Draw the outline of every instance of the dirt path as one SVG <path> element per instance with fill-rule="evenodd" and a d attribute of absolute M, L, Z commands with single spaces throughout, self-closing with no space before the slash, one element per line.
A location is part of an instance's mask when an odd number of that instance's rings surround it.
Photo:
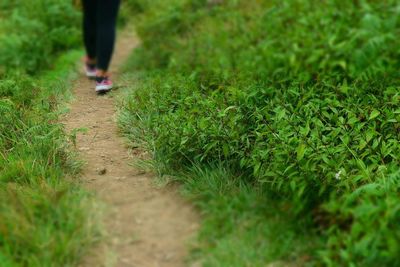
<path fill-rule="evenodd" d="M 94 92 L 93 83 L 82 77 L 75 84 L 74 94 L 75 98 L 70 105 L 70 112 L 65 120 L 67 131 L 77 128 L 88 128 L 87 132 L 77 136 L 77 146 L 83 158 L 87 163 L 83 172 L 83 181 L 90 190 L 94 190 L 102 202 L 106 203 L 107 211 L 104 222 L 108 238 L 100 245 L 84 261 L 81 266 L 99 267 L 103 266 L 128 267 L 175 267 L 186 266 L 185 259 L 188 253 L 187 245 L 197 228 L 198 218 L 190 205 L 180 198 L 176 191 L 170 188 L 158 189 L 153 184 L 154 177 L 149 174 L 144 174 L 128 165 L 133 160 L 124 145 L 123 139 L 118 135 L 118 129 L 115 120 L 115 108 L 112 94 L 104 96 L 97 96 Z M 135 37 L 123 34 L 117 45 L 112 66 L 113 77 L 118 82 L 118 69 L 137 44 Z"/>

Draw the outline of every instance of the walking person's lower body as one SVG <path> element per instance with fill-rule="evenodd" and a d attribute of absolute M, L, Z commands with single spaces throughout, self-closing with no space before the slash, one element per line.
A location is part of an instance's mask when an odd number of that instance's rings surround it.
<path fill-rule="evenodd" d="M 112 56 L 116 37 L 116 30 L 117 18 L 120 4 L 120 0 L 82 0 L 84 13 L 83 29 L 84 37 L 84 42 L 87 54 L 86 65 L 86 73 L 89 78 L 96 78 L 96 92 L 104 92 L 112 89 L 112 83 L 109 77 L 108 71 Z"/>

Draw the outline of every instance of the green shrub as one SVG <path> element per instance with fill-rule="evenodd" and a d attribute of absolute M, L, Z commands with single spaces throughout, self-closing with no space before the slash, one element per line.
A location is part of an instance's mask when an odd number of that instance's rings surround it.
<path fill-rule="evenodd" d="M 360 266 L 375 266 L 378 264 L 381 266 L 400 266 L 400 261 L 397 256 L 400 252 L 400 230 L 397 225 L 400 218 L 400 205 L 398 201 L 400 189 L 400 178 L 399 171 L 375 182 L 363 185 L 352 192 L 344 195 L 337 199 L 330 200 L 326 205 L 326 209 L 330 212 L 339 215 L 329 231 L 330 236 L 326 247 L 320 253 L 325 264 L 329 266 L 345 265 Z M 347 231 L 342 231 L 344 227 Z"/>
<path fill-rule="evenodd" d="M 80 43 L 80 13 L 72 6 L 72 1 L 52 0 L 45 0 L 29 1 L 25 0 L 14 4 L 8 8 L 9 11 L 5 20 L 0 20 L 0 64 L 3 68 L 12 69 L 17 68 L 32 74 L 52 65 L 52 59 L 61 51 L 75 47 Z"/>
<path fill-rule="evenodd" d="M 178 171 L 183 167 L 199 163 L 211 164 L 219 161 L 243 174 L 255 184 L 266 185 L 283 198 L 291 198 L 291 208 L 299 215 L 315 217 L 315 226 L 329 239 L 330 247 L 321 249 L 319 261 L 329 265 L 400 266 L 397 257 L 400 246 L 398 235 L 399 229 L 393 223 L 400 215 L 393 201 L 398 195 L 397 186 L 390 186 L 384 192 L 378 188 L 398 171 L 400 150 L 400 100 L 398 74 L 400 54 L 396 41 L 399 27 L 399 6 L 397 1 L 316 1 L 295 0 L 286 2 L 271 0 L 249 1 L 205 1 L 185 0 L 157 1 L 147 6 L 144 1 L 131 1 L 140 8 L 136 24 L 143 45 L 133 56 L 127 70 L 141 71 L 139 85 L 124 102 L 120 118 L 123 127 L 132 140 L 144 142 L 164 169 Z M 354 192 L 362 192 L 367 188 L 375 193 L 358 193 L 356 202 L 348 200 L 354 198 Z M 390 232 L 395 234 L 386 240 Z M 360 231 L 360 224 L 366 228 Z"/>
<path fill-rule="evenodd" d="M 223 87 L 206 97 L 196 87 L 196 83 L 187 78 L 172 76 L 168 78 L 157 78 L 133 95 L 126 106 L 121 120 L 128 120 L 124 124 L 137 125 L 129 121 L 133 116 L 147 123 L 141 126 L 148 137 L 156 157 L 164 157 L 168 164 L 176 168 L 185 163 L 224 161 L 235 163 L 246 170 L 252 169 L 253 175 L 260 183 L 269 182 L 274 189 L 310 200 L 313 205 L 317 205 L 329 196 L 330 191 L 348 192 L 368 181 L 373 181 L 398 168 L 398 156 L 400 152 L 398 122 L 400 112 L 397 108 L 393 89 L 389 88 L 379 97 L 371 94 L 361 98 L 358 94 L 344 96 L 341 92 L 335 92 L 328 88 L 308 87 L 307 91 L 298 86 L 291 85 L 288 91 L 252 87 L 241 91 L 235 86 Z M 340 171 L 340 179 L 335 178 Z"/>

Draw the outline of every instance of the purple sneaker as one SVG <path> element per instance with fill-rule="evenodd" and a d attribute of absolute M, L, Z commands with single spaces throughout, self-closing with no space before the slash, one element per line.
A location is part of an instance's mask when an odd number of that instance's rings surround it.
<path fill-rule="evenodd" d="M 113 88 L 113 84 L 109 77 L 96 77 L 96 86 L 95 91 L 98 93 L 105 93 L 109 91 Z"/>

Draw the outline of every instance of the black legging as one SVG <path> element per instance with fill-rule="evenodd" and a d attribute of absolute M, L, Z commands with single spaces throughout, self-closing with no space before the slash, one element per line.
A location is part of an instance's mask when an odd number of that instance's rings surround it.
<path fill-rule="evenodd" d="M 85 47 L 89 58 L 97 60 L 97 68 L 100 70 L 107 71 L 111 60 L 114 47 L 116 32 L 116 24 L 118 12 L 120 4 L 120 0 L 83 0 L 84 18 L 83 26 Z"/>

